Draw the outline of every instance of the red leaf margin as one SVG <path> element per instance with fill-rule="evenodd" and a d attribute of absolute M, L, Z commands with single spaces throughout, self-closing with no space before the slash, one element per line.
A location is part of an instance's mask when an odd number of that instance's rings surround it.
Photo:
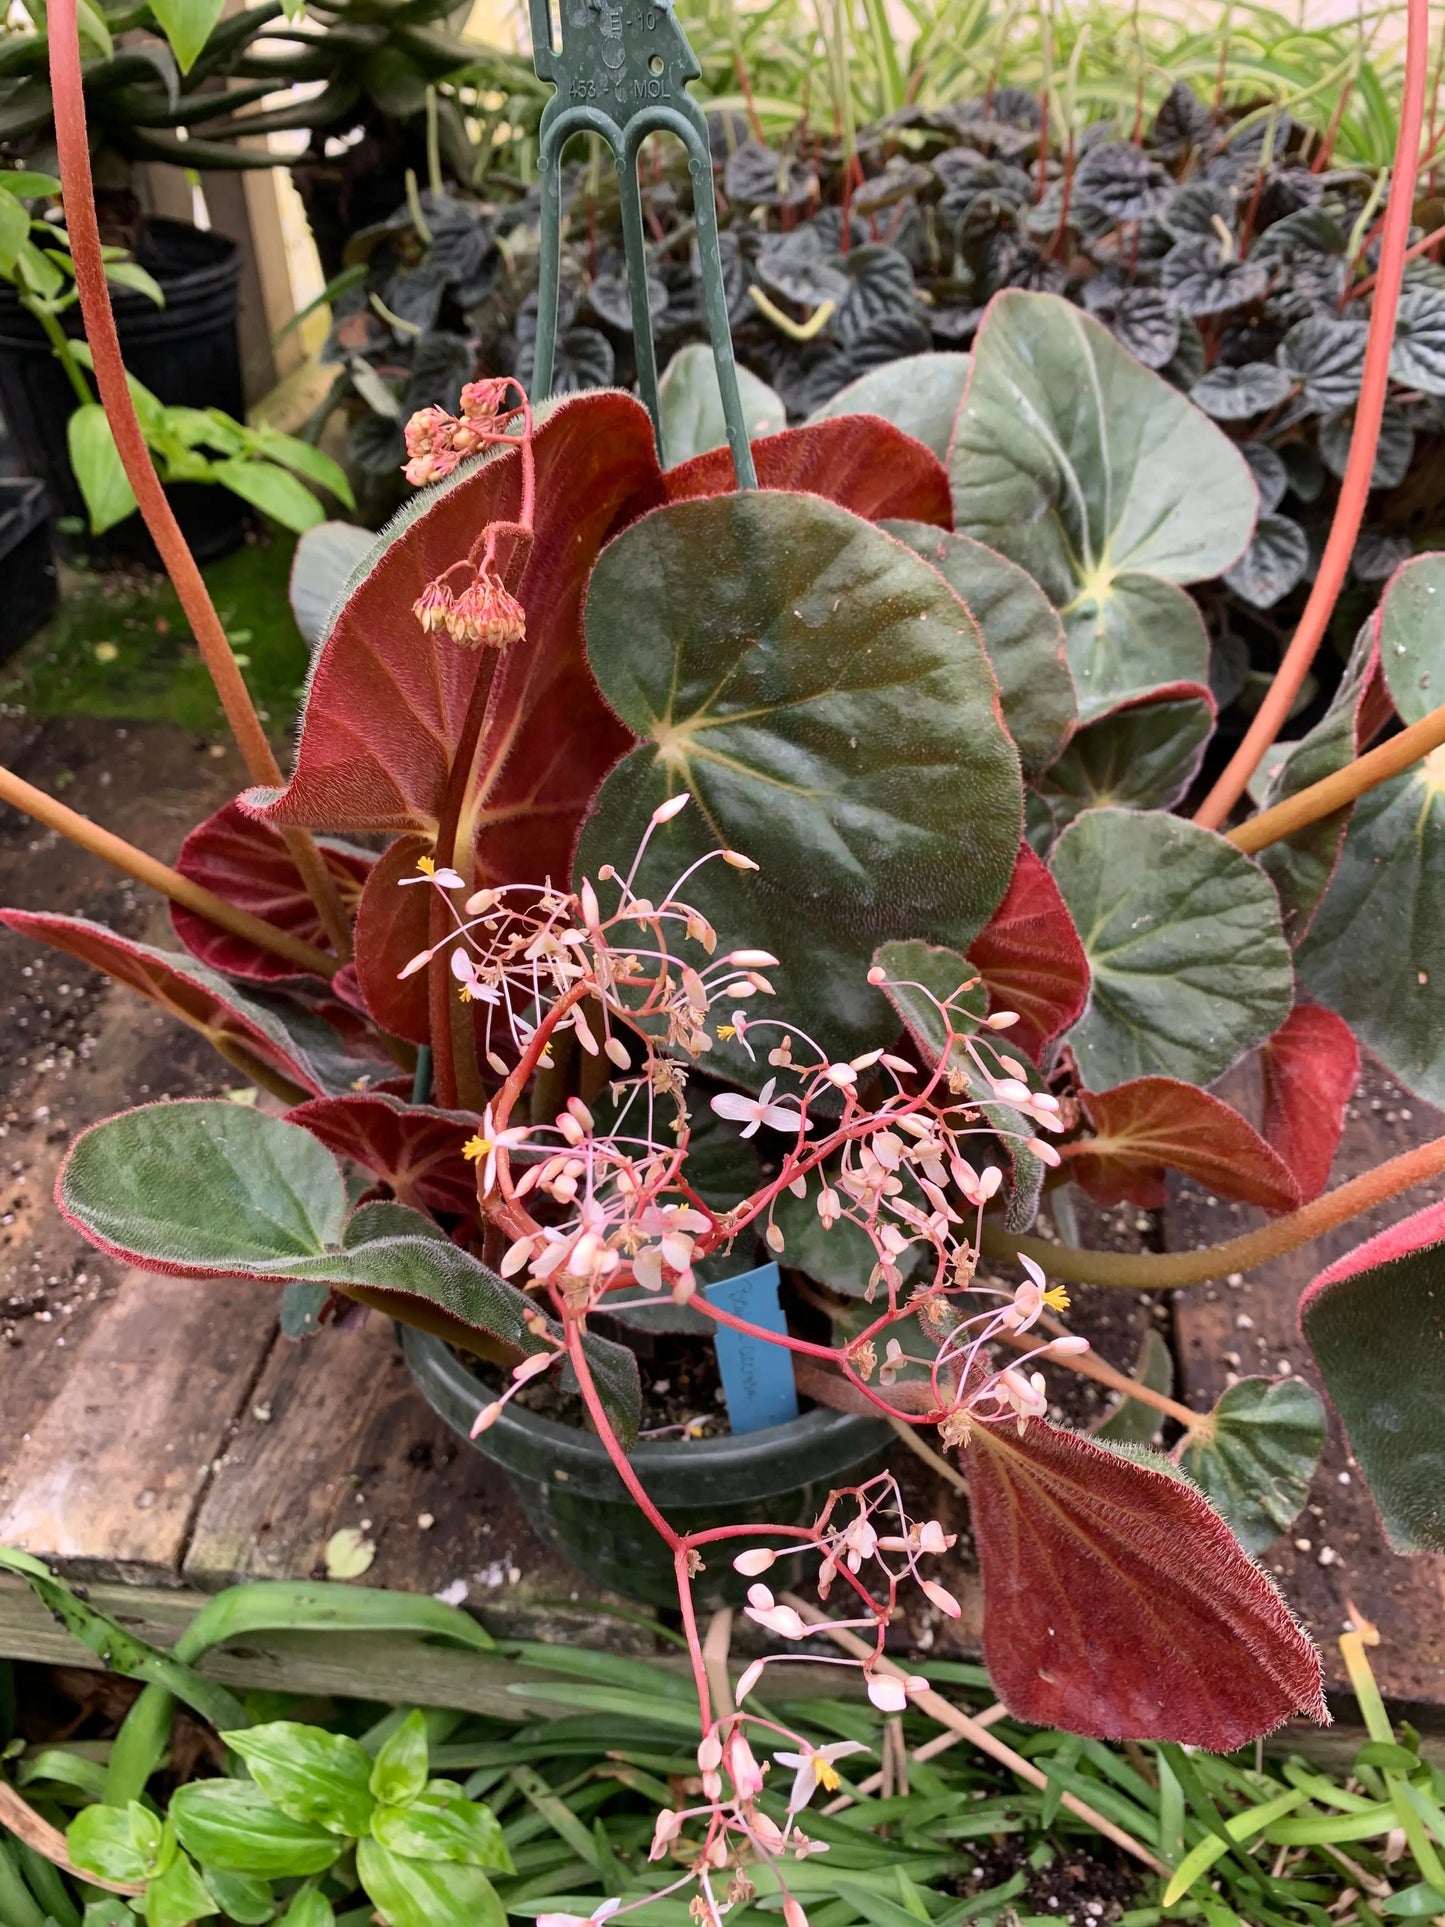
<path fill-rule="evenodd" d="M 1247 1557 L 1223 1520 L 1191 1484 L 1144 1461 L 1031 1419 L 1018 1434 L 1012 1421 L 977 1425 L 964 1455 L 984 1591 L 983 1657 L 1000 1697 L 1017 1718 L 1105 1740 L 1165 1739 L 1228 1754 L 1300 1712 L 1328 1724 L 1319 1655 L 1264 1572 Z"/>
<path fill-rule="evenodd" d="M 1291 1167 L 1236 1110 L 1212 1093 L 1168 1076 L 1144 1076 L 1097 1093 L 1080 1089 L 1080 1104 L 1096 1135 L 1061 1146 L 1071 1173 L 1094 1200 L 1107 1206 L 1124 1202 L 1159 1209 L 1167 1200 L 1166 1172 L 1173 1168 L 1225 1197 L 1257 1205 L 1274 1214 L 1297 1210 L 1303 1198 Z"/>

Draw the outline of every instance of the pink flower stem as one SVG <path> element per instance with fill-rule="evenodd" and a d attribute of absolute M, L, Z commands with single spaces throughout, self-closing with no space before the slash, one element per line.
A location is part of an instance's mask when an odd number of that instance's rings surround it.
<path fill-rule="evenodd" d="M 1429 0 L 1409 0 L 1404 93 L 1360 391 L 1346 469 L 1324 554 L 1301 620 L 1267 694 L 1238 749 L 1196 813 L 1195 822 L 1215 830 L 1224 823 L 1286 721 L 1325 634 L 1345 578 L 1364 515 L 1384 409 L 1404 262 L 1408 245 L 1419 160 L 1430 37 Z"/>

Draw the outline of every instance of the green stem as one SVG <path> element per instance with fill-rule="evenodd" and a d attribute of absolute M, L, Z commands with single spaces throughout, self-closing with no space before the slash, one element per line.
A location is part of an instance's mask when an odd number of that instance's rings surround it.
<path fill-rule="evenodd" d="M 61 364 L 81 406 L 91 405 L 95 399 L 73 354 L 70 342 L 56 317 L 44 304 L 27 294 L 20 294 L 21 305 L 34 317 L 45 333 L 54 353 Z"/>
<path fill-rule="evenodd" d="M 436 87 L 430 84 L 426 90 L 426 147 L 429 187 L 433 196 L 439 199 L 443 192 L 443 184 L 440 153 L 438 99 Z"/>
<path fill-rule="evenodd" d="M 991 1259 L 1009 1259 L 1025 1254 L 1040 1263 L 1053 1278 L 1072 1283 L 1115 1286 L 1133 1290 L 1159 1290 L 1186 1287 L 1255 1268 L 1295 1250 L 1445 1170 L 1445 1136 L 1393 1158 L 1298 1210 L 1258 1229 L 1223 1243 L 1178 1253 L 1112 1253 L 1059 1245 L 1034 1237 L 1010 1235 L 999 1226 L 984 1223 L 981 1249 Z"/>

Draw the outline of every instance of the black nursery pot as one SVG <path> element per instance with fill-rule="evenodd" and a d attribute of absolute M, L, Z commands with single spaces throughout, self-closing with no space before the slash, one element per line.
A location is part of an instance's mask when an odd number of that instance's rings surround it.
<path fill-rule="evenodd" d="M 51 546 L 50 507 L 42 481 L 0 478 L 0 662 L 48 620 L 57 602 L 57 584 Z"/>
<path fill-rule="evenodd" d="M 628 1455 L 662 1514 L 681 1532 L 742 1523 L 810 1524 L 834 1488 L 857 1483 L 875 1469 L 892 1436 L 883 1421 L 817 1408 L 784 1425 L 749 1434 L 686 1442 L 642 1441 Z M 542 1417 L 512 1402 L 474 1447 L 502 1469 L 539 1536 L 602 1587 L 654 1605 L 674 1604 L 676 1597 L 671 1554 L 627 1493 L 595 1435 Z M 490 1394 L 441 1339 L 405 1327 L 400 1336 L 414 1379 L 434 1410 L 465 1439 Z M 706 1608 L 739 1602 L 749 1583 L 733 1572 L 729 1547 L 709 1553 L 694 1590 L 697 1603 Z"/>
<path fill-rule="evenodd" d="M 232 240 L 182 223 L 158 218 L 148 223 L 136 250 L 137 261 L 156 279 L 167 299 L 163 309 L 133 290 L 112 287 L 111 295 L 126 370 L 167 404 L 220 409 L 239 419 L 245 410 L 237 327 L 241 255 Z M 0 412 L 28 472 L 44 480 L 60 515 L 84 519 L 84 503 L 68 462 L 66 425 L 76 406 L 75 394 L 45 335 L 8 283 L 0 283 Z M 210 560 L 235 550 L 244 538 L 247 511 L 240 499 L 218 485 L 185 483 L 166 490 L 188 542 L 199 560 Z M 138 514 L 99 538 L 83 537 L 78 545 L 97 564 L 131 559 L 154 564 L 159 560 Z M 77 305 L 60 318 L 72 338 L 84 336 Z"/>

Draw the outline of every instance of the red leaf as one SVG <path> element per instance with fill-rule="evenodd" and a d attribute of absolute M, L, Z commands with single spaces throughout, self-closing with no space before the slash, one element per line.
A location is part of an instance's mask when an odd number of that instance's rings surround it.
<path fill-rule="evenodd" d="M 250 1058 L 295 1086 L 318 1095 L 333 1087 L 346 1068 L 337 1064 L 343 1048 L 318 1020 L 299 1011 L 286 1015 L 262 1007 L 189 958 L 165 953 L 80 918 L 2 909 L 0 919 L 21 934 L 31 936 L 114 978 L 205 1036 L 227 1061 L 248 1074 Z M 311 1036 L 295 1035 L 305 1026 Z"/>
<path fill-rule="evenodd" d="M 952 528 L 951 494 L 946 470 L 929 449 L 879 417 L 836 417 L 762 438 L 751 444 L 760 487 L 809 493 L 823 497 L 868 520 L 905 519 Z M 668 470 L 645 506 L 728 493 L 735 485 L 730 451 L 720 447 Z"/>
<path fill-rule="evenodd" d="M 1258 1205 L 1274 1213 L 1297 1209 L 1302 1200 L 1292 1170 L 1239 1113 L 1219 1098 L 1188 1083 L 1165 1076 L 1145 1076 L 1100 1093 L 1080 1092 L 1081 1105 L 1096 1134 L 1063 1147 L 1073 1175 L 1100 1204 L 1133 1203 L 1150 1209 L 1166 1202 L 1165 1171 L 1178 1170 L 1224 1197 Z"/>
<path fill-rule="evenodd" d="M 197 826 L 185 839 L 175 865 L 181 873 L 236 906 L 317 947 L 329 950 L 329 941 L 316 909 L 278 832 L 230 803 Z M 178 937 L 190 953 L 211 968 L 229 975 L 259 982 L 277 982 L 302 976 L 297 967 L 179 904 L 171 904 L 171 921 Z M 323 844 L 321 852 L 348 909 L 354 911 L 374 858 L 362 850 L 342 850 Z"/>
<path fill-rule="evenodd" d="M 1346 1106 L 1359 1078 L 1359 1049 L 1349 1025 L 1331 1010 L 1300 1003 L 1259 1052 L 1264 1086 L 1263 1134 L 1293 1174 L 1303 1202 L 1310 1202 L 1325 1190 L 1344 1124 Z"/>
<path fill-rule="evenodd" d="M 1035 1058 L 1083 1012 L 1090 982 L 1087 958 L 1062 895 L 1043 861 L 1025 841 L 1020 847 L 1008 891 L 985 929 L 969 948 L 969 961 L 979 970 L 989 994 L 989 1008 L 1015 1010 L 1022 1020 L 1009 1034 L 1028 1056 Z"/>
<path fill-rule="evenodd" d="M 314 1099 L 289 1111 L 288 1121 L 308 1129 L 336 1154 L 356 1161 L 385 1182 L 400 1202 L 425 1211 L 475 1218 L 478 1212 L 475 1173 L 461 1154 L 461 1146 L 476 1129 L 476 1119 L 469 1114 L 415 1106 L 388 1096 L 369 1092 Z"/>
<path fill-rule="evenodd" d="M 398 974 L 408 961 L 430 945 L 430 916 L 433 891 L 429 884 L 400 888 L 401 878 L 417 875 L 416 860 L 431 849 L 431 838 L 407 834 L 392 843 L 375 865 L 362 894 L 355 930 L 355 979 L 368 1012 L 383 1030 L 419 1044 L 430 1044 L 429 967 L 402 981 Z"/>
<path fill-rule="evenodd" d="M 461 841 L 471 829 L 481 880 L 568 875 L 576 828 L 602 777 L 632 741 L 595 690 L 582 645 L 580 607 L 592 564 L 615 520 L 657 474 L 651 426 L 641 405 L 618 393 L 593 393 L 561 400 L 536 431 L 537 503 L 535 536 L 516 590 L 528 614 L 528 636 L 498 656 L 423 635 L 411 608 L 425 584 L 461 559 L 489 522 L 515 520 L 520 511 L 520 460 L 516 452 L 477 465 L 432 497 L 345 603 L 319 653 L 304 713 L 296 773 L 282 792 L 249 792 L 243 804 L 273 824 L 339 830 L 415 830 L 434 837 L 466 711 L 478 673 L 495 674 Z"/>
<path fill-rule="evenodd" d="M 984 1657 L 996 1689 L 1012 1714 L 1030 1722 L 1104 1739 L 1167 1739 L 1226 1753 L 1275 1728 L 1298 1710 L 1327 1722 L 1319 1658 L 1269 1579 L 1244 1553 L 1227 1526 L 1192 1486 L 1162 1470 L 1032 1419 L 1020 1437 L 1013 1423 L 976 1426 L 966 1455 L 975 1535 L 984 1586 Z"/>

